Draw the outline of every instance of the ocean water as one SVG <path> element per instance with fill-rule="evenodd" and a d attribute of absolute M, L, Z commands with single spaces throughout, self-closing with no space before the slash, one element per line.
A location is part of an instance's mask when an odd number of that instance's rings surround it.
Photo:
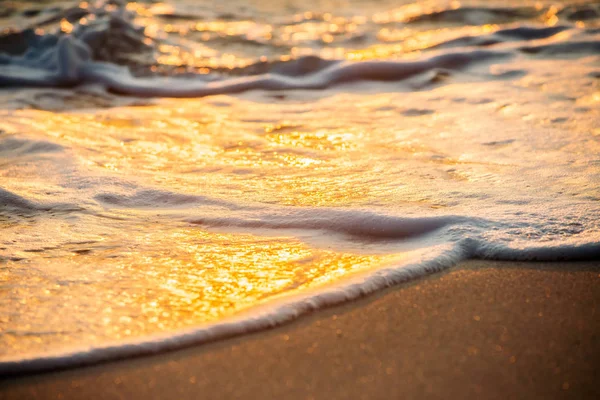
<path fill-rule="evenodd" d="M 167 350 L 267 328 L 323 307 L 347 301 L 398 283 L 443 270 L 469 258 L 505 260 L 600 260 L 600 5 L 593 1 L 408 1 L 326 0 L 278 2 L 170 0 L 166 2 L 1 2 L 0 11 L 0 374 L 11 374 L 74 366 Z"/>

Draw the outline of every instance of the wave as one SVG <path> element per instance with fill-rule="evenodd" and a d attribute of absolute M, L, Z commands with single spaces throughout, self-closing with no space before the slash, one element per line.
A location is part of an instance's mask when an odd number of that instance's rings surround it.
<path fill-rule="evenodd" d="M 35 29 L 65 21 L 73 24 L 73 30 L 66 36 L 73 36 L 86 45 L 94 60 L 133 66 L 145 55 L 150 56 L 155 51 L 148 38 L 144 33 L 144 28 L 135 26 L 131 21 L 135 16 L 124 7 L 117 7 L 115 11 L 111 11 L 109 4 L 100 4 L 96 7 L 89 5 L 88 8 L 72 7 L 63 10 L 59 8 L 49 16 L 38 20 L 34 26 L 17 31 L 8 30 L 0 34 L 0 49 L 10 57 L 0 55 L 0 64 L 11 63 L 16 59 L 23 63 L 34 62 L 38 60 L 48 60 L 52 57 L 50 49 L 55 48 L 58 42 L 65 34 L 59 31 L 55 33 L 38 34 Z M 77 23 L 81 18 L 86 18 L 86 24 Z"/>
<path fill-rule="evenodd" d="M 49 210 L 50 208 L 42 205 L 30 200 L 4 189 L 0 188 L 0 211 L 13 210 L 26 211 L 31 212 L 39 210 Z"/>
<path fill-rule="evenodd" d="M 0 187 L 0 213 L 4 216 L 10 216 L 35 213 L 36 212 L 44 212 L 51 211 L 62 212 L 81 211 L 84 209 L 74 204 L 64 203 L 47 203 L 31 200 L 11 192 Z"/>
<path fill-rule="evenodd" d="M 533 46 L 525 46 L 518 49 L 524 53 L 548 56 L 568 56 L 589 55 L 595 55 L 600 54 L 600 41 L 579 41 L 581 42 L 555 43 L 545 45 Z"/>
<path fill-rule="evenodd" d="M 333 235 L 350 246 L 377 241 L 378 249 L 385 252 L 406 247 L 417 248 L 420 256 L 380 269 L 354 276 L 338 285 L 281 297 L 227 320 L 182 331 L 115 343 L 30 356 L 12 356 L 0 358 L 0 375 L 12 375 L 79 366 L 166 351 L 266 329 L 293 320 L 306 313 L 352 300 L 393 285 L 448 269 L 467 259 L 488 259 L 508 261 L 575 261 L 600 259 L 600 243 L 596 232 L 588 236 L 584 226 L 562 227 L 566 219 L 550 217 L 533 226 L 538 220 L 510 222 L 504 214 L 502 221 L 458 215 L 426 217 L 387 215 L 363 210 L 279 208 L 267 205 L 255 207 L 206 196 L 137 187 L 123 194 L 115 184 L 92 192 L 93 200 L 103 207 L 143 210 L 174 210 L 171 216 L 186 213 L 186 223 L 211 229 L 260 230 L 280 233 L 289 230 L 310 232 L 300 239 L 319 241 Z M 600 53 L 600 43 L 592 40 L 551 43 L 518 43 L 501 50 L 464 49 L 457 51 L 444 50 L 436 55 L 415 61 L 373 61 L 351 62 L 306 56 L 286 61 L 265 61 L 240 68 L 238 78 L 224 78 L 218 74 L 192 75 L 185 78 L 135 76 L 135 69 L 156 51 L 151 39 L 134 25 L 121 7 L 117 13 L 75 7 L 42 17 L 42 24 L 59 23 L 63 18 L 75 25 L 69 34 L 37 34 L 34 28 L 0 35 L 0 47 L 7 54 L 0 54 L 0 86 L 65 88 L 98 83 L 112 93 L 144 97 L 198 97 L 255 90 L 323 89 L 342 84 L 364 81 L 396 82 L 418 77 L 428 85 L 444 81 L 455 72 L 467 71 L 471 67 L 504 61 L 523 54 L 561 56 Z M 495 23 L 539 17 L 545 9 L 464 7 L 416 16 L 404 21 L 408 24 L 447 22 L 463 24 Z M 583 32 L 567 24 L 550 27 L 514 27 L 479 36 L 464 37 L 438 44 L 436 48 L 489 46 L 494 44 L 549 39 L 564 31 Z M 84 210 L 73 205 L 44 203 L 0 188 L 0 216 L 25 215 L 64 210 Z M 48 142 L 8 138 L 0 142 L 0 156 L 16 157 L 61 152 L 64 147 Z M 570 20 L 597 18 L 596 8 L 584 8 L 566 8 L 558 13 Z M 486 139 L 483 146 L 499 146 L 516 140 L 498 136 L 498 140 Z M 417 108 L 403 110 L 403 116 L 425 115 L 433 111 Z M 498 74 L 498 78 L 516 76 L 525 72 L 513 70 Z M 246 45 L 260 44 L 239 36 L 223 40 L 242 41 Z M 84 26 L 74 22 L 91 14 L 96 17 Z M 510 198 L 504 201 L 521 209 L 523 205 Z M 557 238 L 566 238 L 572 242 L 550 242 Z M 582 35 L 597 34 L 597 30 L 589 29 Z M 572 212 L 585 215 L 585 207 Z"/>
<path fill-rule="evenodd" d="M 464 238 L 451 245 L 431 248 L 427 258 L 394 267 L 389 267 L 357 277 L 347 283 L 334 287 L 281 299 L 242 315 L 210 325 L 169 334 L 165 334 L 101 346 L 84 348 L 69 352 L 48 353 L 32 357 L 18 357 L 4 358 L 0 363 L 0 375 L 7 376 L 77 367 L 115 360 L 159 353 L 268 329 L 292 321 L 305 314 L 360 298 L 380 290 L 411 280 L 448 269 L 467 259 L 487 259 L 507 261 L 528 260 L 554 261 L 559 260 L 597 260 L 600 256 L 600 242 L 588 243 L 580 245 L 559 245 L 516 249 L 471 238 Z"/>
<path fill-rule="evenodd" d="M 600 50 L 599 41 L 574 41 L 521 47 L 512 50 L 496 51 L 469 49 L 443 53 L 420 61 L 372 61 L 350 62 L 326 59 L 312 55 L 284 61 L 261 61 L 229 71 L 227 76 L 239 76 L 225 79 L 217 66 L 208 74 L 190 74 L 180 77 L 138 76 L 141 71 L 155 65 L 158 39 L 147 36 L 144 29 L 133 24 L 135 15 L 125 7 L 112 7 L 101 2 L 99 6 L 86 8 L 75 7 L 61 10 L 39 21 L 37 25 L 18 32 L 9 31 L 0 35 L 0 87 L 37 87 L 66 88 L 88 84 L 100 84 L 113 94 L 142 97 L 197 97 L 245 92 L 251 90 L 318 90 L 341 84 L 365 81 L 401 81 L 429 71 L 444 70 L 463 71 L 474 65 L 507 60 L 519 52 L 534 55 L 598 54 Z M 489 23 L 536 17 L 546 11 L 532 8 L 508 8 L 463 7 L 416 15 L 407 19 L 404 23 L 441 22 L 453 22 L 467 24 L 476 21 Z M 501 29 L 489 34 L 462 37 L 431 46 L 426 49 L 445 49 L 457 47 L 482 47 L 504 42 L 537 40 L 550 38 L 573 27 L 569 23 L 550 27 L 523 26 Z M 598 13 L 594 7 L 587 5 L 580 7 L 567 7 L 559 11 L 561 15 L 593 18 Z M 68 33 L 61 32 L 38 34 L 35 28 L 64 20 L 72 22 L 72 30 Z M 86 23 L 78 23 L 80 18 L 88 18 Z M 226 40 L 237 40 L 235 35 Z"/>
<path fill-rule="evenodd" d="M 456 47 L 475 46 L 490 46 L 495 44 L 513 41 L 527 41 L 545 39 L 552 37 L 571 28 L 567 26 L 539 27 L 531 27 L 521 26 L 516 28 L 502 29 L 487 35 L 469 36 L 462 37 L 437 44 L 427 49 L 436 49 Z"/>
<path fill-rule="evenodd" d="M 94 196 L 94 199 L 107 206 L 127 208 L 151 208 L 155 209 L 160 208 L 185 207 L 196 206 L 220 206 L 232 210 L 245 209 L 249 208 L 228 201 L 197 195 L 188 195 L 161 190 L 147 189 L 138 191 L 131 195 L 112 193 L 101 193 Z"/>
<path fill-rule="evenodd" d="M 582 5 L 571 5 L 567 6 L 558 13 L 558 15 L 572 21 L 587 21 L 595 19 L 600 17 L 600 6 L 596 4 L 594 9 L 594 4 L 584 4 Z"/>
<path fill-rule="evenodd" d="M 481 227 L 489 225 L 489 222 L 482 219 L 471 218 L 459 216 L 449 216 L 408 218 L 388 216 L 366 211 L 351 211 L 324 209 L 310 209 L 308 210 L 290 210 L 284 213 L 259 216 L 253 216 L 248 218 L 238 217 L 206 217 L 190 220 L 191 223 L 212 227 L 231 227 L 251 229 L 279 229 L 318 230 L 353 236 L 366 239 L 405 239 L 425 235 L 454 225 L 465 224 Z"/>
<path fill-rule="evenodd" d="M 257 89 L 270 90 L 322 89 L 338 84 L 362 81 L 399 81 L 431 70 L 440 69 L 460 70 L 477 63 L 487 62 L 509 57 L 509 53 L 477 50 L 473 51 L 444 54 L 422 61 L 406 62 L 380 61 L 323 63 L 324 68 L 304 74 L 302 67 L 281 68 L 282 73 L 271 73 L 262 75 L 208 82 L 198 79 L 156 78 L 135 78 L 125 67 L 103 62 L 93 61 L 90 49 L 84 42 L 72 36 L 64 36 L 59 39 L 56 47 L 36 60 L 27 59 L 23 63 L 16 59 L 12 64 L 0 66 L 0 86 L 70 87 L 87 83 L 100 83 L 113 93 L 143 97 L 200 97 L 220 94 L 235 93 Z"/>
<path fill-rule="evenodd" d="M 254 90 L 313 90 L 324 89 L 337 85 L 363 81 L 398 82 L 432 71 L 461 71 L 478 64 L 492 63 L 511 58 L 516 54 L 510 51 L 474 50 L 448 52 L 418 61 L 374 61 L 352 62 L 322 59 L 315 56 L 308 56 L 287 62 L 265 65 L 261 68 L 248 67 L 248 72 L 267 69 L 265 73 L 235 78 L 216 79 L 212 77 L 194 76 L 186 78 L 168 77 L 134 77 L 127 67 L 95 60 L 89 45 L 74 36 L 63 36 L 51 47 L 36 57 L 15 57 L 5 56 L 6 65 L 0 65 L 0 87 L 72 87 L 85 84 L 100 84 L 114 94 L 142 97 L 200 97 L 222 94 L 231 94 Z M 527 40 L 552 36 L 567 28 L 561 27 L 539 29 L 521 28 L 502 30 L 489 37 L 461 38 L 440 44 L 434 47 L 475 46 L 486 46 L 504 40 Z M 518 51 L 533 55 L 574 56 L 600 53 L 600 42 L 591 40 L 520 47 Z"/>
<path fill-rule="evenodd" d="M 437 23 L 441 22 L 450 23 L 455 23 L 463 25 L 481 25 L 506 22 L 523 19 L 532 18 L 540 15 L 544 11 L 529 7 L 516 8 L 502 7 L 462 7 L 454 9 L 447 9 L 428 13 L 420 14 L 407 18 L 405 22 L 414 24 L 419 23 Z"/>
<path fill-rule="evenodd" d="M 570 5 L 543 7 L 478 7 L 476 6 L 445 9 L 428 13 L 419 14 L 406 18 L 404 22 L 411 24 L 442 23 L 451 23 L 463 25 L 479 25 L 505 23 L 520 20 L 534 20 L 548 14 L 553 15 L 554 12 L 561 18 L 571 21 L 589 21 L 600 17 L 600 9 L 597 4 L 592 3 L 590 4 L 580 4 Z"/>

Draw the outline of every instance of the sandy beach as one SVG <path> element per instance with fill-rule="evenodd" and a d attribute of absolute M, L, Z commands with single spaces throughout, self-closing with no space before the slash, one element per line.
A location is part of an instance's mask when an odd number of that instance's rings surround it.
<path fill-rule="evenodd" d="M 103 399 L 206 398 L 371 399 L 388 398 L 591 399 L 600 397 L 600 317 L 600 267 L 599 263 L 518 263 L 469 261 L 449 271 L 403 285 L 352 303 L 318 312 L 276 329 L 175 352 L 72 370 L 2 380 L 0 384 L 0 399 Z"/>

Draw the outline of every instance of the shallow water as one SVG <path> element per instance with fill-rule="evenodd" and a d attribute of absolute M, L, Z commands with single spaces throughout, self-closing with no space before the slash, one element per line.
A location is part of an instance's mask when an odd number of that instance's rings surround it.
<path fill-rule="evenodd" d="M 133 3 L 124 8 L 99 4 L 3 2 L 2 25 L 10 27 L 0 38 L 0 135 L 0 371 L 7 373 L 81 364 L 173 348 L 272 326 L 321 306 L 338 303 L 399 282 L 446 268 L 468 257 L 513 260 L 600 259 L 600 7 L 592 2 L 463 2 L 337 2 L 229 4 L 177 1 L 155 4 Z"/>

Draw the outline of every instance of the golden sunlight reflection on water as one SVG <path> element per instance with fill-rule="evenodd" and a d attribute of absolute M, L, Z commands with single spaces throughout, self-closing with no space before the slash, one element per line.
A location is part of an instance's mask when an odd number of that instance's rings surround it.
<path fill-rule="evenodd" d="M 491 13 L 479 12 L 475 19 L 467 18 L 467 24 L 461 26 L 450 18 L 449 21 L 432 20 L 422 24 L 408 24 L 415 20 L 444 10 L 466 8 L 477 2 L 403 1 L 398 2 L 384 1 L 373 4 L 352 4 L 349 11 L 337 10 L 338 6 L 326 0 L 322 1 L 317 0 L 303 6 L 313 10 L 294 13 L 278 2 L 267 2 L 263 5 L 253 4 L 248 17 L 239 19 L 226 18 L 208 21 L 182 18 L 168 18 L 181 15 L 173 5 L 164 3 L 148 4 L 130 2 L 127 8 L 138 13 L 137 23 L 145 28 L 145 35 L 156 40 L 171 38 L 182 40 L 185 46 L 164 44 L 159 47 L 158 65 L 179 68 L 183 71 L 193 69 L 199 73 L 207 73 L 214 69 L 228 71 L 246 67 L 258 61 L 283 61 L 309 54 L 331 59 L 364 60 L 387 58 L 414 58 L 422 51 L 449 40 L 467 36 L 475 36 L 496 31 L 505 23 L 521 18 L 528 19 L 533 23 L 553 26 L 558 23 L 558 14 L 565 8 L 565 4 L 545 1 L 516 1 L 490 2 L 489 7 L 522 7 L 521 13 L 510 17 L 495 16 Z"/>
<path fill-rule="evenodd" d="M 41 89 L 1 94 L 0 100 L 12 107 L 0 108 L 0 177 L 3 190 L 44 206 L 28 209 L 0 208 L 0 355 L 32 353 L 66 347 L 98 344 L 214 322 L 281 295 L 333 283 L 354 273 L 402 263 L 419 255 L 401 249 L 393 253 L 344 236 L 344 246 L 331 245 L 330 234 L 313 229 L 310 234 L 286 231 L 211 230 L 205 225 L 189 223 L 206 216 L 252 218 L 251 210 L 260 209 L 264 214 L 309 208 L 366 210 L 388 216 L 463 215 L 503 220 L 530 207 L 530 217 L 557 198 L 567 204 L 598 201 L 600 143 L 597 58 L 553 59 L 519 54 L 496 65 L 474 66 L 468 70 L 428 71 L 400 82 L 358 84 L 319 91 L 257 92 L 197 99 L 156 99 L 137 107 L 86 108 L 117 104 L 111 94 L 63 89 Z M 429 57 L 428 49 L 440 43 L 515 27 L 513 19 L 478 13 L 481 23 L 455 22 L 406 25 L 413 18 L 440 10 L 440 2 L 426 1 L 401 6 L 392 1 L 356 3 L 352 13 L 333 14 L 332 2 L 315 0 L 314 9 L 288 13 L 279 2 L 256 5 L 260 18 L 182 18 L 174 5 L 130 3 L 127 9 L 138 12 L 136 22 L 145 26 L 146 41 L 169 39 L 158 46 L 157 65 L 189 68 L 204 74 L 253 64 L 287 60 L 306 54 L 350 61 Z M 543 26 L 557 25 L 561 9 L 545 5 L 523 20 Z M 529 43 L 552 44 L 575 34 L 568 31 Z M 47 105 L 64 105 L 60 112 L 41 111 Z M 508 242 L 513 232 L 490 233 Z M 59 27 L 67 33 L 74 25 L 66 20 Z M 507 42 L 493 48 L 504 50 L 516 44 Z M 193 14 L 195 2 L 182 0 Z M 459 8 L 460 2 L 448 2 L 445 6 Z M 272 7 L 281 18 L 271 18 Z"/>
<path fill-rule="evenodd" d="M 313 248 L 293 238 L 281 237 L 263 237 L 250 234 L 216 233 L 193 227 L 170 229 L 150 224 L 142 227 L 128 227 L 129 236 L 120 238 L 111 235 L 101 240 L 46 249 L 43 256 L 24 263 L 10 262 L 0 272 L 0 280 L 6 283 L 2 289 L 2 301 L 13 304 L 11 313 L 0 316 L 0 348 L 13 353 L 48 351 L 58 345 L 67 347 L 75 343 L 93 344 L 179 329 L 217 321 L 293 289 L 305 289 L 333 282 L 350 273 L 383 265 L 407 256 L 389 255 L 363 255 Z"/>

